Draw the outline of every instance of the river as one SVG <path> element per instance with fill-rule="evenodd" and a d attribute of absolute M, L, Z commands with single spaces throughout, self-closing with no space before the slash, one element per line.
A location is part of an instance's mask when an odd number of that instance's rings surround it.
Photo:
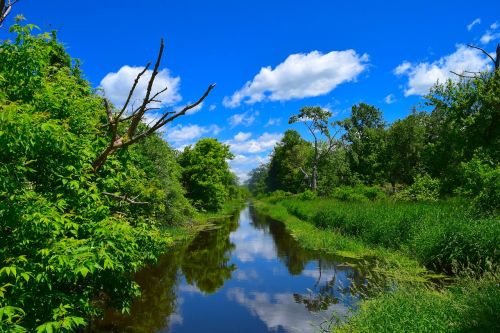
<path fill-rule="evenodd" d="M 113 311 L 107 311 L 103 320 L 92 324 L 91 331 L 108 332 L 167 332 L 171 333 L 196 332 L 313 332 L 327 328 L 330 324 L 345 319 L 355 308 L 368 283 L 364 274 L 353 261 L 333 256 L 328 256 L 301 248 L 281 223 L 262 216 L 247 206 L 231 219 L 221 222 L 217 228 L 201 232 L 190 244 L 181 245 L 161 258 L 157 264 L 141 271 L 136 278 L 142 290 L 142 296 L 132 305 L 131 315 L 123 315 Z"/>

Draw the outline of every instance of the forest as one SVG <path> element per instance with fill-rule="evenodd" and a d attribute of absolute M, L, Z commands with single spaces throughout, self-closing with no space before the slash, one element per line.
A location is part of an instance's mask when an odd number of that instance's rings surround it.
<path fill-rule="evenodd" d="M 154 91 L 165 47 L 162 39 L 155 60 L 137 75 L 124 105 L 116 106 L 86 79 L 79 60 L 71 57 L 55 31 L 45 32 L 19 15 L 8 29 L 9 38 L 0 41 L 0 332 L 92 332 L 92 323 L 104 317 L 109 308 L 125 318 L 144 295 L 136 277 L 165 261 L 170 289 L 180 266 L 186 280 L 207 295 L 215 294 L 231 277 L 237 266 L 228 262 L 235 247 L 229 235 L 239 227 L 234 218 L 227 222 L 213 222 L 238 213 L 247 202 L 259 213 L 280 222 L 280 227 L 253 222 L 256 230 L 273 230 L 279 260 L 290 263 L 293 256 L 300 257 L 298 267 L 287 266 L 291 276 L 300 275 L 317 252 L 358 262 L 366 260 L 369 273 L 359 289 L 370 285 L 370 292 L 360 296 L 351 316 L 334 321 L 325 331 L 340 332 L 494 332 L 500 330 L 500 149 L 500 43 L 495 56 L 489 55 L 490 70 L 455 74 L 455 79 L 437 83 L 408 116 L 388 123 L 379 107 L 362 102 L 353 105 L 346 119 L 337 120 L 332 111 L 319 105 L 303 106 L 288 118 L 289 127 L 272 150 L 269 160 L 252 170 L 243 184 L 229 166 L 235 155 L 227 143 L 210 136 L 176 150 L 166 140 L 163 132 L 171 123 L 202 104 L 216 86 L 212 84 L 181 109 L 160 109 L 160 116 L 150 120 L 147 113 L 158 108 L 158 97 L 163 91 Z M 145 70 L 151 70 L 143 102 L 133 104 L 131 98 Z M 295 294 L 296 303 L 302 302 L 315 311 L 329 311 L 332 299 L 326 304 Z M 10 13 L 13 2 L 0 1 L 0 24 Z M 193 238 L 203 236 L 202 229 L 215 229 L 213 236 L 190 243 Z M 172 313 L 171 302 L 159 322 Z M 302 134 L 291 126 L 303 126 Z M 182 250 L 173 248 L 183 242 Z"/>

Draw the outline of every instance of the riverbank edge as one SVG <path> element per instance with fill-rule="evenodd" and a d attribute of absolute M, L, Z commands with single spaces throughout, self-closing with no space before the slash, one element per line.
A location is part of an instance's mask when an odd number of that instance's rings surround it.
<path fill-rule="evenodd" d="M 197 212 L 191 221 L 183 225 L 169 227 L 162 230 L 166 237 L 171 237 L 172 241 L 166 249 L 165 253 L 171 248 L 180 243 L 192 241 L 198 233 L 208 229 L 214 228 L 218 222 L 231 217 L 238 213 L 247 203 L 247 201 L 237 200 L 226 202 L 218 212 Z"/>
<path fill-rule="evenodd" d="M 292 236 L 298 241 L 300 245 L 307 249 L 314 250 L 347 258 L 360 260 L 364 259 L 376 262 L 373 271 L 399 282 L 425 282 L 432 278 L 440 277 L 440 274 L 435 274 L 429 271 L 415 260 L 401 252 L 380 247 L 369 246 L 361 241 L 353 237 L 344 235 L 334 231 L 319 229 L 310 223 L 302 220 L 292 214 L 283 206 L 262 201 L 263 200 L 252 199 L 252 206 L 259 212 L 283 223 Z"/>
<path fill-rule="evenodd" d="M 473 274 L 460 277 L 453 284 L 441 289 L 436 289 L 426 283 L 413 283 L 417 281 L 428 281 L 436 275 L 430 273 L 420 264 L 403 253 L 378 247 L 371 247 L 354 238 L 333 231 L 321 230 L 289 213 L 283 206 L 254 199 L 251 204 L 259 212 L 283 223 L 292 236 L 305 248 L 352 258 L 375 258 L 383 263 L 378 269 L 383 275 L 393 277 L 399 286 L 390 292 L 384 289 L 372 298 L 363 300 L 348 321 L 339 326 L 332 325 L 332 332 L 394 332 L 398 331 L 413 332 L 431 332 L 474 331 L 495 332 L 499 325 L 498 314 L 500 294 L 499 281 L 499 272 L 495 271 L 485 273 L 479 278 Z"/>

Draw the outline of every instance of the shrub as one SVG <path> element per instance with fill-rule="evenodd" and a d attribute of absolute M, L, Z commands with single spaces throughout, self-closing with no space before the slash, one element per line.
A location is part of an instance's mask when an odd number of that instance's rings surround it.
<path fill-rule="evenodd" d="M 278 190 L 276 191 L 275 191 L 270 194 L 269 193 L 268 200 L 272 203 L 276 203 L 281 200 L 286 198 L 292 196 L 292 193 L 283 191 L 282 190 Z"/>
<path fill-rule="evenodd" d="M 434 179 L 427 175 L 422 175 L 416 177 L 413 184 L 399 192 L 394 195 L 394 199 L 401 201 L 436 201 L 439 199 L 440 183 L 439 179 Z"/>
<path fill-rule="evenodd" d="M 381 188 L 374 186 L 370 187 L 365 185 L 358 185 L 354 186 L 344 186 L 335 188 L 331 193 L 330 197 L 343 201 L 354 202 L 361 202 L 374 201 L 382 199 L 386 197 L 385 193 Z"/>
<path fill-rule="evenodd" d="M 500 167 L 495 166 L 484 158 L 480 158 L 475 156 L 472 160 L 466 163 L 462 163 L 463 185 L 458 192 L 472 199 L 472 206 L 475 212 L 480 215 L 497 215 L 500 209 Z"/>
<path fill-rule="evenodd" d="M 317 194 L 314 192 L 310 190 L 307 190 L 299 194 L 298 195 L 297 197 L 301 200 L 305 201 L 312 200 L 317 198 Z"/>

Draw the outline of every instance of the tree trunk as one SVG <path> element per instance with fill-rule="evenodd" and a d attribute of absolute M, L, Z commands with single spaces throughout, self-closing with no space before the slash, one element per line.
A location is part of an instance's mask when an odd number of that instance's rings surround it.
<path fill-rule="evenodd" d="M 318 175 L 317 170 L 317 163 L 315 162 L 313 166 L 312 176 L 311 183 L 311 190 L 315 192 L 316 192 L 317 188 L 317 179 Z"/>

